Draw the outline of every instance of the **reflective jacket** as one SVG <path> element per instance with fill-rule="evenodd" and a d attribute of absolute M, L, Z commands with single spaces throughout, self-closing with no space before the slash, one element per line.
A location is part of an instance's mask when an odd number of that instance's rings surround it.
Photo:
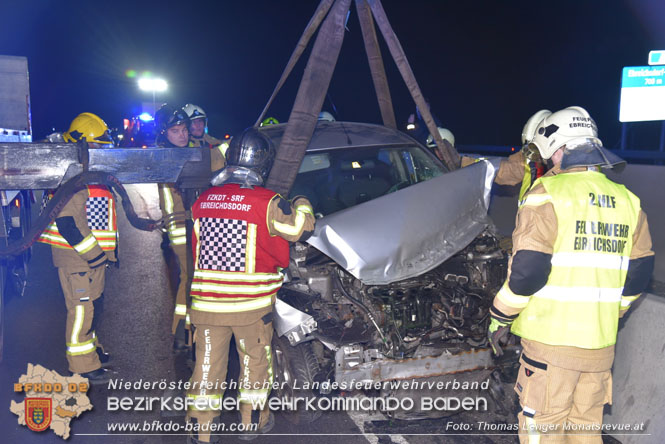
<path fill-rule="evenodd" d="M 194 137 L 190 132 L 190 141 L 189 146 L 196 147 L 206 147 L 211 148 L 219 146 L 222 144 L 222 141 L 206 133 L 200 138 Z"/>
<path fill-rule="evenodd" d="M 536 179 L 542 175 L 543 165 L 532 161 L 528 161 L 525 157 L 523 151 L 518 151 L 507 158 L 501 161 L 495 180 L 498 185 L 506 185 L 511 186 L 521 183 L 519 194 L 519 200 L 522 200 L 524 196 L 529 190 Z"/>
<path fill-rule="evenodd" d="M 213 187 L 201 195 L 192 207 L 192 217 L 194 221 L 193 240 L 194 274 L 191 287 L 191 311 L 224 314 L 229 314 L 254 311 L 271 307 L 275 296 L 282 284 L 281 269 L 288 266 L 289 256 L 289 241 L 299 240 L 313 232 L 314 218 L 311 204 L 303 197 L 296 198 L 291 204 L 275 193 L 262 187 L 242 188 L 236 184 L 229 184 L 219 187 Z"/>
<path fill-rule="evenodd" d="M 116 259 L 115 252 L 117 245 L 117 227 L 115 201 L 113 195 L 106 187 L 97 185 L 89 185 L 86 189 L 79 191 L 73 196 L 53 222 L 46 229 L 39 238 L 39 242 L 50 244 L 53 250 L 53 260 L 56 267 L 80 267 L 84 269 L 90 266 L 94 266 L 104 258 L 112 261 Z"/>
<path fill-rule="evenodd" d="M 160 207 L 163 217 L 169 217 L 166 227 L 169 240 L 172 245 L 186 245 L 186 229 L 185 222 L 187 217 L 182 195 L 180 191 L 176 188 L 175 184 L 163 184 L 158 184 L 160 203 Z"/>
<path fill-rule="evenodd" d="M 513 240 L 515 247 L 509 270 L 509 278 L 496 296 L 492 310 L 492 317 L 507 320 L 515 319 L 511 330 L 526 339 L 555 346 L 569 346 L 587 349 L 601 349 L 615 344 L 619 316 L 637 296 L 626 295 L 624 287 L 631 262 L 633 282 L 630 286 L 640 293 L 645 286 L 640 264 L 646 269 L 653 258 L 646 220 L 638 198 L 624 187 L 609 180 L 601 172 L 579 169 L 558 174 L 558 169 L 554 169 L 538 181 L 520 204 Z"/>
<path fill-rule="evenodd" d="M 190 139 L 189 146 L 194 147 L 208 147 L 211 151 L 211 171 L 217 171 L 221 169 L 225 166 L 225 153 L 229 146 L 229 140 L 220 140 L 206 133 L 202 138 L 196 138 L 190 134 Z"/>
<path fill-rule="evenodd" d="M 612 345 L 616 342 L 619 314 L 632 245 L 632 239 L 637 225 L 640 208 L 640 200 L 624 187 L 609 180 L 600 172 L 586 171 L 539 179 L 549 194 L 528 196 L 522 205 L 537 205 L 551 199 L 558 221 L 558 233 L 551 260 L 552 268 L 546 285 L 533 295 L 529 303 L 514 323 L 512 329 L 514 333 L 525 338 L 549 344 L 575 346 L 582 348 L 597 349 Z"/>

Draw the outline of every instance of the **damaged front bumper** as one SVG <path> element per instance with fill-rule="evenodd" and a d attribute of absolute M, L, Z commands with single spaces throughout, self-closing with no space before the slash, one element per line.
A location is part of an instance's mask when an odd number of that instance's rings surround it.
<path fill-rule="evenodd" d="M 360 345 L 341 346 L 336 353 L 336 362 L 335 379 L 338 383 L 350 385 L 359 383 L 370 384 L 396 380 L 405 380 L 443 376 L 457 373 L 491 369 L 497 366 L 492 358 L 490 349 L 486 348 L 473 349 L 454 353 L 444 349 L 440 355 L 418 356 L 406 359 L 399 359 L 385 358 L 375 349 L 365 349 Z"/>
<path fill-rule="evenodd" d="M 295 308 L 279 299 L 276 299 L 274 310 L 274 325 L 278 336 L 286 336 L 291 346 L 313 339 L 307 336 L 317 330 L 317 323 L 312 316 L 305 313 Z"/>

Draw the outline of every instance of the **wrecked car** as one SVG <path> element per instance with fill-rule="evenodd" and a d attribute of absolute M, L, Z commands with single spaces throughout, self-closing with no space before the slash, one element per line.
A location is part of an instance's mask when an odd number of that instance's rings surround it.
<path fill-rule="evenodd" d="M 508 256 L 487 215 L 490 189 L 496 165 L 486 160 L 450 173 L 428 149 L 404 133 L 379 125 L 344 122 L 318 122 L 290 195 L 305 195 L 312 203 L 318 222 L 314 233 L 307 242 L 292 245 L 290 265 L 275 308 L 274 367 L 276 381 L 286 383 L 276 396 L 327 395 L 336 388 L 356 388 L 360 382 L 375 390 L 379 387 L 380 396 L 420 396 L 421 391 L 390 387 L 389 381 L 432 380 L 455 377 L 458 381 L 486 381 L 495 365 L 486 338 L 491 301 L 505 279 Z M 395 411 L 390 415 L 402 419 L 444 416 L 443 412 Z M 286 125 L 272 125 L 260 129 L 278 146 Z M 318 412 L 299 411 L 286 416 L 297 422 L 313 421 Z"/>

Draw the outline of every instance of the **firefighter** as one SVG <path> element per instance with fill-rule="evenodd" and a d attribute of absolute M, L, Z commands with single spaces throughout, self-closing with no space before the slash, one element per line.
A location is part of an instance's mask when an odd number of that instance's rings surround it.
<path fill-rule="evenodd" d="M 500 356 L 509 330 L 521 338 L 523 349 L 515 390 L 519 397 L 522 412 L 518 413 L 520 442 L 570 442 L 601 443 L 600 431 L 604 404 L 612 402 L 611 373 L 619 319 L 646 288 L 654 266 L 654 255 L 646 215 L 640 206 L 640 200 L 624 186 L 612 182 L 599 169 L 618 165 L 624 162 L 601 145 L 595 123 L 582 107 L 570 107 L 545 117 L 537 126 L 532 143 L 542 158 L 551 162 L 552 168 L 534 183 L 520 204 L 513 234 L 513 251 L 507 280 L 494 299 L 488 336 L 495 353 Z M 575 427 L 572 432 L 566 432 L 564 423 Z"/>
<path fill-rule="evenodd" d="M 455 148 L 455 138 L 452 132 L 447 129 L 442 127 L 438 127 L 437 129 L 441 138 L 443 139 L 444 145 L 448 144 L 451 148 Z M 429 134 L 426 140 L 426 146 L 438 157 L 436 144 L 432 135 Z M 464 156 L 462 158 L 462 166 L 467 166 L 472 163 L 473 163 L 479 160 L 477 159 Z M 465 159 L 469 159 L 471 162 L 465 162 L 464 158 Z"/>
<path fill-rule="evenodd" d="M 177 259 L 177 271 L 171 270 L 169 275 L 175 274 L 179 276 L 176 288 L 176 297 L 172 327 L 174 338 L 173 351 L 185 351 L 189 348 L 187 332 L 188 328 L 187 310 L 188 270 L 186 224 L 186 208 L 181 191 L 172 183 L 158 185 L 160 201 L 160 207 L 163 217 L 168 218 L 166 226 L 169 247 Z M 189 141 L 189 133 L 188 129 L 189 121 L 187 114 L 181 109 L 166 105 L 157 112 L 159 131 L 156 142 L 156 146 L 187 148 Z"/>
<path fill-rule="evenodd" d="M 407 133 L 423 145 L 427 145 L 427 140 L 430 134 L 419 107 L 417 105 L 415 114 L 410 114 L 407 121 Z M 440 120 L 431 110 L 429 102 L 426 100 L 426 105 L 434 122 L 437 127 L 444 127 Z"/>
<path fill-rule="evenodd" d="M 189 130 L 190 134 L 189 145 L 195 147 L 207 147 L 211 149 L 211 171 L 217 171 L 223 168 L 225 163 L 224 154 L 228 147 L 228 141 L 223 141 L 209 135 L 207 131 L 207 116 L 204 110 L 199 106 L 192 104 L 187 104 L 182 108 L 190 119 Z"/>
<path fill-rule="evenodd" d="M 522 149 L 516 153 L 501 161 L 496 175 L 494 181 L 497 185 L 502 185 L 513 186 L 521 183 L 519 194 L 519 200 L 522 200 L 525 194 L 536 179 L 544 174 L 546 167 L 538 152 L 530 143 L 534 136 L 538 124 L 546 117 L 552 114 L 551 111 L 543 109 L 537 112 L 529 118 L 523 128 L 521 137 L 522 145 Z M 462 156 L 461 166 L 464 167 L 476 162 L 480 159 L 467 156 Z M 445 138 L 442 133 L 442 138 Z"/>
<path fill-rule="evenodd" d="M 264 119 L 260 124 L 261 127 L 269 125 L 275 125 L 280 123 L 276 118 L 272 117 L 268 117 Z"/>
<path fill-rule="evenodd" d="M 337 120 L 335 118 L 330 112 L 326 111 L 321 111 L 318 116 L 318 121 L 321 121 L 334 122 Z"/>
<path fill-rule="evenodd" d="M 536 179 L 544 174 L 546 168 L 536 149 L 530 143 L 534 137 L 536 128 L 541 121 L 552 114 L 549 110 L 543 109 L 533 114 L 528 120 L 523 128 L 521 138 L 523 148 L 518 152 L 513 154 L 501 162 L 495 181 L 499 185 L 516 185 L 521 183 L 519 195 L 519 200 L 522 200 L 524 196 Z"/>
<path fill-rule="evenodd" d="M 70 371 L 89 379 L 90 383 L 95 384 L 108 381 L 110 372 L 101 367 L 111 359 L 99 342 L 95 330 L 102 312 L 106 263 L 116 261 L 117 235 L 115 200 L 111 192 L 105 186 L 89 185 L 72 197 L 40 237 L 39 242 L 51 244 L 53 262 L 57 269 L 67 308 L 66 329 L 66 356 Z M 68 144 L 85 140 L 90 148 L 107 148 L 113 146 L 106 124 L 96 114 L 82 113 L 73 120 L 68 131 L 62 136 Z"/>
<path fill-rule="evenodd" d="M 245 425 L 257 424 L 253 434 L 242 435 L 241 439 L 251 439 L 270 430 L 275 422 L 268 408 L 252 410 L 252 402 L 266 403 L 270 389 L 264 384 L 272 382 L 272 307 L 283 278 L 280 270 L 289 266 L 289 243 L 305 239 L 311 235 L 314 225 L 314 214 L 310 203 L 305 197 L 297 196 L 290 202 L 262 186 L 272 166 L 275 150 L 273 143 L 256 129 L 250 128 L 233 139 L 227 153 L 227 166 L 212 182 L 215 186 L 202 194 L 192 207 L 194 226 L 193 246 L 194 256 L 194 274 L 191 290 L 191 320 L 195 327 L 196 363 L 192 377 L 194 388 L 188 392 L 188 397 L 201 405 L 188 412 L 188 419 L 203 428 L 220 414 L 215 408 L 223 397 L 223 391 L 199 389 L 201 381 L 222 384 L 226 378 L 230 338 L 234 334 L 241 368 L 238 395 L 241 422 Z M 210 432 L 200 432 L 190 437 L 190 443 L 211 442 Z"/>

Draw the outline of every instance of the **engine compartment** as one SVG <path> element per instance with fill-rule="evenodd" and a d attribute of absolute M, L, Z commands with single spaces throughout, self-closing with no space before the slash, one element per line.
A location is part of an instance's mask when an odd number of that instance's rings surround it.
<path fill-rule="evenodd" d="M 324 373 L 330 377 L 335 370 L 338 380 L 341 371 L 355 367 L 359 364 L 379 360 L 401 360 L 468 351 L 487 346 L 486 333 L 489 322 L 489 310 L 494 296 L 504 281 L 507 269 L 508 252 L 502 247 L 500 238 L 487 229 L 464 249 L 437 267 L 417 277 L 385 285 L 365 285 L 315 248 L 302 244 L 293 245 L 286 281 L 280 292 L 280 298 L 292 306 L 312 316 L 316 321 L 318 328 L 308 339 L 318 339 L 324 347 L 314 347 Z"/>

